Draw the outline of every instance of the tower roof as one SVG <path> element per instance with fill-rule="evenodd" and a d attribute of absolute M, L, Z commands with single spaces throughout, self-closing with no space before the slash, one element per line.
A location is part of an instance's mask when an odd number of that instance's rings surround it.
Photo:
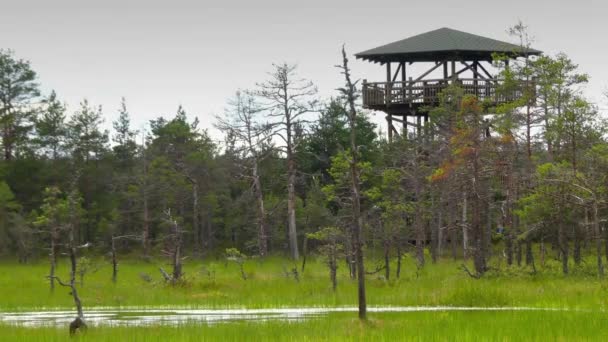
<path fill-rule="evenodd" d="M 356 58 L 374 62 L 428 62 L 442 60 L 448 58 L 453 58 L 469 60 L 492 60 L 492 53 L 504 53 L 514 57 L 524 56 L 525 52 L 517 45 L 456 30 L 448 28 L 442 28 L 424 33 L 356 54 Z M 528 55 L 540 55 L 541 51 L 533 49 L 528 49 Z"/>

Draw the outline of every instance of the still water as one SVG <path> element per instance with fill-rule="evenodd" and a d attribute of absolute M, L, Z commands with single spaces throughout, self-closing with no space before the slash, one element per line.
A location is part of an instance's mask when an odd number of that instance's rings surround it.
<path fill-rule="evenodd" d="M 240 321 L 261 322 L 273 320 L 286 321 L 298 321 L 321 317 L 333 312 L 357 312 L 357 307 L 349 307 L 327 308 L 321 307 L 317 308 L 290 308 L 256 309 L 181 309 L 160 308 L 154 309 L 130 308 L 95 308 L 85 309 L 85 320 L 89 326 L 138 326 L 161 325 L 176 325 L 190 323 L 198 323 L 209 324 Z M 53 326 L 66 327 L 76 316 L 74 311 L 49 310 L 45 311 L 0 312 L 0 324 L 14 325 L 28 327 Z M 517 307 L 439 307 L 376 307 L 368 308 L 368 312 L 414 312 L 437 311 L 554 311 L 559 309 Z"/>

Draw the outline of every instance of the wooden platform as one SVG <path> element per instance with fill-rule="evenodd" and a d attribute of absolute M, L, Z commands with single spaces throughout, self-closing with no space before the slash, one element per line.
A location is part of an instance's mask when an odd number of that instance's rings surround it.
<path fill-rule="evenodd" d="M 499 79 L 435 79 L 431 80 L 398 82 L 374 82 L 372 83 L 364 82 L 362 91 L 363 103 L 364 108 L 386 112 L 388 114 L 415 115 L 409 113 L 414 109 L 425 106 L 433 106 L 439 104 L 439 96 L 442 91 L 452 84 L 456 84 L 464 90 L 465 94 L 475 95 L 480 101 L 488 102 L 493 105 L 510 102 L 522 97 L 524 87 L 518 87 L 518 89 L 506 94 L 499 90 L 502 83 Z"/>

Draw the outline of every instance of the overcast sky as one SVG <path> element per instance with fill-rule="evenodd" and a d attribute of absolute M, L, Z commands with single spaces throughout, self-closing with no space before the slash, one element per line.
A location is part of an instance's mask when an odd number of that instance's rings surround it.
<path fill-rule="evenodd" d="M 321 97 L 330 97 L 343 82 L 334 65 L 339 62 L 339 49 L 344 42 L 348 51 L 354 53 L 442 27 L 447 27 L 502 40 L 511 40 L 505 31 L 520 19 L 527 24 L 535 39 L 533 46 L 550 54 L 565 52 L 591 76 L 587 96 L 603 108 L 608 106 L 599 96 L 608 85 L 608 19 L 608 1 L 596 0 L 563 1 L 559 0 L 461 1 L 444 0 L 422 1 L 388 0 L 377 1 L 341 0 L 279 0 L 203 1 L 109 0 L 99 1 L 77 0 L 0 0 L 0 48 L 12 48 L 18 56 L 31 61 L 45 92 L 55 89 L 73 112 L 83 98 L 103 106 L 108 124 L 116 118 L 120 97 L 125 96 L 136 128 L 161 115 L 172 116 L 181 103 L 191 116 L 198 115 L 203 127 L 212 127 L 213 114 L 222 114 L 227 99 L 238 89 L 254 87 L 256 82 L 264 81 L 273 62 L 298 63 L 300 76 L 310 79 L 318 85 Z M 381 81 L 385 75 L 381 66 L 353 60 L 352 66 L 355 77 Z M 381 122 L 381 115 L 374 120 Z"/>

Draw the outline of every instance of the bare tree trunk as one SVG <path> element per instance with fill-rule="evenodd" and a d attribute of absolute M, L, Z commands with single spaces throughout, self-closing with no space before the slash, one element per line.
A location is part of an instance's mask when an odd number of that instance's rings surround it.
<path fill-rule="evenodd" d="M 562 261 L 562 270 L 565 275 L 569 273 L 568 266 L 568 252 L 569 248 L 567 238 L 565 232 L 564 225 L 561 220 L 558 224 L 558 241 L 561 259 Z"/>
<path fill-rule="evenodd" d="M 449 210 L 449 222 L 448 231 L 450 242 L 452 259 L 457 261 L 458 255 L 457 251 L 458 247 L 458 240 L 457 236 L 458 230 L 458 220 L 456 219 L 457 215 L 457 209 L 458 209 L 456 205 L 450 205 Z"/>
<path fill-rule="evenodd" d="M 359 318 L 363 320 L 367 318 L 367 309 L 365 285 L 365 273 L 363 253 L 362 230 L 360 211 L 359 169 L 358 160 L 358 147 L 356 141 L 356 125 L 355 89 L 350 77 L 350 72 L 346 52 L 343 47 L 342 51 L 343 63 L 342 69 L 345 76 L 347 89 L 346 94 L 350 108 L 349 113 L 351 158 L 350 163 L 352 202 L 352 220 L 353 242 L 355 249 L 355 256 L 357 267 L 358 288 Z"/>
<path fill-rule="evenodd" d="M 544 236 L 541 236 L 540 245 L 540 263 L 541 267 L 544 267 L 545 265 L 546 253 L 546 249 L 544 240 Z"/>
<path fill-rule="evenodd" d="M 116 237 L 112 236 L 111 241 L 111 247 L 112 267 L 112 282 L 116 284 L 117 278 L 117 260 L 116 255 L 115 238 Z"/>
<path fill-rule="evenodd" d="M 469 240 L 468 234 L 467 213 L 467 196 L 466 192 L 463 192 L 462 213 L 461 223 L 462 227 L 463 243 L 463 256 L 464 260 L 468 260 Z"/>
<path fill-rule="evenodd" d="M 598 272 L 599 277 L 603 279 L 604 273 L 604 269 L 602 261 L 602 245 L 600 228 L 598 211 L 599 211 L 597 202 L 595 199 L 593 202 L 593 229 L 595 237 L 596 243 L 596 253 Z"/>
<path fill-rule="evenodd" d="M 303 253 L 301 269 L 301 273 L 304 273 L 307 259 L 308 251 L 308 238 L 305 234 L 303 242 Z M 336 268 L 337 266 L 337 256 L 336 258 Z"/>
<path fill-rule="evenodd" d="M 351 242 L 348 245 L 345 258 L 349 272 L 350 278 L 354 280 L 357 276 L 356 267 L 355 252 L 354 239 L 352 235 L 352 230 L 348 229 L 349 233 L 345 240 Z"/>
<path fill-rule="evenodd" d="M 193 199 L 192 206 L 193 213 L 192 222 L 193 226 L 192 228 L 199 238 L 198 244 L 201 249 L 201 255 L 204 255 L 206 249 L 205 246 L 204 235 L 201 223 L 200 222 L 199 194 L 199 183 L 194 178 L 190 177 L 192 185 L 192 201 Z"/>
<path fill-rule="evenodd" d="M 544 129 L 545 131 L 544 136 L 547 146 L 547 151 L 548 159 L 551 163 L 554 159 L 554 153 L 553 144 L 549 134 L 550 130 L 549 118 L 550 116 L 547 99 L 548 95 L 544 94 L 543 109 L 544 125 Z"/>
<path fill-rule="evenodd" d="M 574 254 L 573 256 L 576 266 L 579 266 L 582 260 L 582 256 L 581 249 L 582 251 L 583 234 L 583 230 L 580 226 L 580 224 L 576 224 L 574 228 Z M 587 209 L 585 209 L 584 217 L 584 221 L 583 223 L 586 230 L 589 225 L 589 214 Z"/>
<path fill-rule="evenodd" d="M 516 256 L 517 266 L 520 267 L 521 267 L 522 259 L 523 255 L 522 254 L 522 245 L 521 241 L 517 241 L 515 245 L 516 247 Z"/>
<path fill-rule="evenodd" d="M 536 272 L 536 267 L 534 261 L 533 251 L 532 247 L 532 243 L 531 239 L 527 236 L 525 243 L 526 253 L 526 257 L 525 261 L 527 266 L 531 266 L 534 272 Z"/>
<path fill-rule="evenodd" d="M 57 229 L 58 228 L 54 227 L 51 233 L 51 244 L 49 258 L 50 256 L 50 268 L 49 273 L 50 289 L 52 293 L 55 288 L 55 274 L 57 259 Z"/>
<path fill-rule="evenodd" d="M 83 309 L 81 301 L 77 292 L 76 284 L 75 280 L 76 280 L 77 265 L 76 254 L 76 248 L 74 239 L 74 235 L 73 231 L 70 231 L 70 241 L 69 254 L 71 267 L 70 276 L 70 284 L 71 292 L 77 311 L 77 315 L 79 319 L 84 319 Z"/>
<path fill-rule="evenodd" d="M 473 202 L 472 215 L 471 226 L 473 234 L 474 249 L 473 258 L 475 268 L 477 275 L 482 275 L 486 272 L 485 247 L 485 229 L 481 221 L 481 199 L 475 199 Z"/>
<path fill-rule="evenodd" d="M 402 256 L 401 245 L 400 241 L 398 241 L 396 251 L 397 249 L 397 259 L 396 278 L 399 279 L 400 277 L 401 270 L 402 264 Z"/>
<path fill-rule="evenodd" d="M 471 188 L 473 189 L 472 198 L 472 208 L 471 228 L 473 237 L 474 249 L 474 256 L 473 254 L 475 270 L 478 276 L 482 275 L 487 271 L 486 258 L 486 230 L 482 222 L 482 211 L 486 206 L 484 202 L 485 201 L 486 189 L 482 187 L 482 179 L 480 173 L 480 164 L 476 156 L 472 163 L 472 181 Z M 479 150 L 479 142 L 475 141 L 474 149 Z"/>
<path fill-rule="evenodd" d="M 143 176 L 142 186 L 143 208 L 143 224 L 142 241 L 144 252 L 144 258 L 147 260 L 150 256 L 150 237 L 149 216 L 148 199 L 147 188 L 148 170 L 146 162 L 146 155 L 145 151 L 146 147 L 145 140 L 145 134 L 144 134 L 142 144 Z"/>
<path fill-rule="evenodd" d="M 443 246 L 445 241 L 443 225 L 443 212 L 441 211 L 440 210 L 439 215 L 440 216 L 439 221 L 437 235 L 437 253 L 438 257 L 441 257 L 443 252 Z"/>
<path fill-rule="evenodd" d="M 142 239 L 144 252 L 144 257 L 147 259 L 150 255 L 150 233 L 149 222 L 148 201 L 147 196 L 144 189 L 143 212 L 143 235 Z"/>
<path fill-rule="evenodd" d="M 174 248 L 172 259 L 173 265 L 172 279 L 173 283 L 174 283 L 180 280 L 182 274 L 181 251 L 182 239 L 182 235 L 181 230 L 177 222 L 174 219 L 173 222 Z"/>
<path fill-rule="evenodd" d="M 334 244 L 332 247 L 332 251 L 330 252 L 329 259 L 330 277 L 332 284 L 332 290 L 335 292 L 337 288 L 337 252 L 336 247 Z"/>
<path fill-rule="evenodd" d="M 414 221 L 416 240 L 415 238 L 416 244 L 416 255 L 417 265 L 419 268 L 424 267 L 425 261 L 424 253 L 425 235 L 424 225 L 422 215 L 422 208 L 421 199 L 417 198 L 415 213 Z"/>
<path fill-rule="evenodd" d="M 504 224 L 507 234 L 505 243 L 506 245 L 507 265 L 511 266 L 513 263 L 514 250 L 514 246 L 516 242 L 516 235 L 515 228 L 513 222 L 512 208 L 513 198 L 513 182 L 511 170 L 511 165 L 507 165 L 507 176 L 506 174 L 507 182 L 507 190 L 506 199 L 504 207 Z"/>
<path fill-rule="evenodd" d="M 389 239 L 385 239 L 383 243 L 384 247 L 384 253 L 385 273 L 385 279 L 388 280 L 390 279 L 390 243 Z"/>
<path fill-rule="evenodd" d="M 605 224 L 603 226 L 604 245 L 605 243 L 604 250 L 605 254 L 606 262 L 608 262 L 608 226 L 607 228 Z"/>
<path fill-rule="evenodd" d="M 295 214 L 296 206 L 295 183 L 296 176 L 295 163 L 294 156 L 288 151 L 288 232 L 290 249 L 291 253 L 291 257 L 296 261 L 299 257 L 298 245 L 297 241 L 296 218 L 296 212 Z"/>
<path fill-rule="evenodd" d="M 441 202 L 439 205 L 435 207 L 435 214 L 437 218 L 432 230 L 432 263 L 436 263 L 441 252 L 441 242 L 442 236 L 441 232 L 442 218 L 442 214 L 441 210 L 437 210 L 440 206 Z"/>
<path fill-rule="evenodd" d="M 68 246 L 70 262 L 70 279 L 68 284 L 63 283 L 57 278 L 58 282 L 62 285 L 70 288 L 71 293 L 77 312 L 77 318 L 71 322 L 69 328 L 71 336 L 79 329 L 86 329 L 87 326 L 84 320 L 84 315 L 81 301 L 77 291 L 76 282 L 77 265 L 76 252 L 75 230 L 76 220 L 75 216 L 76 214 L 76 208 L 74 208 L 75 199 L 73 193 L 69 195 L 69 209 L 71 218 L 70 219 L 68 234 Z"/>
<path fill-rule="evenodd" d="M 266 257 L 268 250 L 268 241 L 266 223 L 266 214 L 264 205 L 263 192 L 258 172 L 258 163 L 256 159 L 253 166 L 253 173 L 254 193 L 257 201 L 258 223 L 258 245 L 259 253 L 261 257 Z"/>

